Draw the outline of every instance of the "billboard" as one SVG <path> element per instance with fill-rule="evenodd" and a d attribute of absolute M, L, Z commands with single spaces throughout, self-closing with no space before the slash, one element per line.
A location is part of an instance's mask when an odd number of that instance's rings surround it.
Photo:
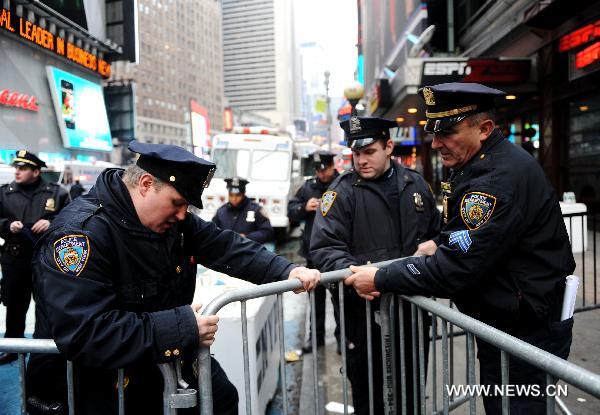
<path fill-rule="evenodd" d="M 111 151 L 113 147 L 102 88 L 99 84 L 94 83 L 54 67 L 48 66 L 46 67 L 52 99 L 54 105 L 59 127 L 65 148 L 82 149 L 101 151 Z"/>

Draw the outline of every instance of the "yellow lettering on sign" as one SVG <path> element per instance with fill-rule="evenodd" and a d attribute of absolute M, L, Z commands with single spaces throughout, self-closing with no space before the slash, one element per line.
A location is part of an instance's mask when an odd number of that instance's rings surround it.
<path fill-rule="evenodd" d="M 15 30 L 11 25 L 11 12 L 5 9 L 2 9 L 2 11 L 0 14 L 0 27 L 3 27 L 8 30 L 12 32 L 16 31 Z"/>
<path fill-rule="evenodd" d="M 65 42 L 63 38 L 57 37 L 56 40 L 56 53 L 62 55 L 66 54 L 65 53 Z"/>

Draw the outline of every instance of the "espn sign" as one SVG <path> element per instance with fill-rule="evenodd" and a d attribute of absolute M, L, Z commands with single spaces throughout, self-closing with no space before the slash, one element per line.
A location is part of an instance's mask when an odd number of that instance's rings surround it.
<path fill-rule="evenodd" d="M 423 66 L 421 85 L 432 85 L 449 82 L 473 82 L 489 84 L 506 84 L 511 85 L 523 83 L 528 81 L 530 73 L 531 63 L 529 59 L 499 59 L 471 59 L 435 61 L 429 60 L 424 61 Z"/>

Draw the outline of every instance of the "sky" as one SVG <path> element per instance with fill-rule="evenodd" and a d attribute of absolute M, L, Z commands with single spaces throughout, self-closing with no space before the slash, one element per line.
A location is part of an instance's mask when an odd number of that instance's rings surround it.
<path fill-rule="evenodd" d="M 294 0 L 295 23 L 297 44 L 312 42 L 320 44 L 324 51 L 326 61 L 325 66 L 330 72 L 330 97 L 343 97 L 343 91 L 354 78 L 354 72 L 356 68 L 357 17 L 357 0 Z"/>

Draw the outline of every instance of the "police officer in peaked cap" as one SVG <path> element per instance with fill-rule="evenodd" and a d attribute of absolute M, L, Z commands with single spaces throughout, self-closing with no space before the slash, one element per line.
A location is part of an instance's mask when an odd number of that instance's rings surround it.
<path fill-rule="evenodd" d="M 263 283 L 285 279 L 299 279 L 307 290 L 313 289 L 319 279 L 318 271 L 297 266 L 268 251 L 264 247 L 229 230 L 223 230 L 187 211 L 190 204 L 202 208 L 201 196 L 217 166 L 173 145 L 146 144 L 132 141 L 129 150 L 139 154 L 136 164 L 125 170 L 108 168 L 99 176 L 95 185 L 87 194 L 78 198 L 57 217 L 37 245 L 34 260 L 34 284 L 38 311 L 35 338 L 53 338 L 63 357 L 75 362 L 75 411 L 87 414 L 116 414 L 118 410 L 116 389 L 117 367 L 126 369 L 125 405 L 127 413 L 162 414 L 163 381 L 156 363 L 183 362 L 182 373 L 188 383 L 195 384 L 192 364 L 196 359 L 199 346 L 210 346 L 214 341 L 218 317 L 200 315 L 200 304 L 191 304 L 194 294 L 197 263 L 257 283 Z M 238 407 L 237 392 L 217 362 L 213 360 L 211 365 L 214 414 L 236 414 Z M 29 384 L 37 384 L 38 388 L 27 390 L 41 400 L 52 400 L 47 389 L 55 385 L 34 376 L 43 372 L 44 360 L 32 358 L 28 370 Z M 53 392 L 62 393 L 57 386 Z"/>
<path fill-rule="evenodd" d="M 269 220 L 266 210 L 257 203 L 246 197 L 246 186 L 249 182 L 246 179 L 238 177 L 225 178 L 229 201 L 218 209 L 212 221 L 220 228 L 233 230 L 243 236 L 260 243 L 265 243 L 274 240 L 274 231 Z"/>
<path fill-rule="evenodd" d="M 574 271 L 575 264 L 557 197 L 536 160 L 521 148 L 509 142 L 495 125 L 495 98 L 505 96 L 504 92 L 483 85 L 464 83 L 448 83 L 421 88 L 418 93 L 425 100 L 427 121 L 425 131 L 433 135 L 432 148 L 439 151 L 444 166 L 452 169 L 448 181 L 442 183 L 444 227 L 439 238 L 428 243 L 424 256 L 398 261 L 384 268 L 364 267 L 353 268 L 354 274 L 346 280 L 362 297 L 370 299 L 384 293 L 393 293 L 451 298 L 462 312 L 562 358 L 568 358 L 572 336 L 573 318 L 561 321 L 561 311 L 566 277 Z M 500 385 L 500 349 L 478 338 L 481 384 Z M 544 392 L 546 385 L 546 374 L 541 370 L 511 356 L 508 384 L 537 385 Z M 510 413 L 542 414 L 547 410 L 544 396 L 510 397 Z M 487 414 L 502 413 L 501 397 L 483 396 Z"/>
<path fill-rule="evenodd" d="M 6 307 L 6 338 L 20 338 L 24 337 L 26 315 L 31 298 L 31 262 L 34 243 L 46 230 L 56 215 L 69 201 L 68 193 L 57 184 L 45 181 L 41 176 L 41 168 L 47 165 L 34 154 L 26 150 L 18 150 L 12 164 L 15 168 L 15 181 L 0 187 L 0 237 L 6 241 L 1 248 L 0 263 L 2 267 L 2 279 L 0 283 L 0 299 Z M 8 363 L 17 359 L 17 354 L 9 353 L 0 353 L 0 365 Z"/>
<path fill-rule="evenodd" d="M 309 254 L 310 241 L 314 220 L 320 205 L 320 199 L 331 183 L 339 174 L 335 168 L 334 163 L 335 153 L 323 150 L 317 150 L 310 155 L 316 175 L 306 180 L 288 204 L 288 216 L 291 221 L 299 222 L 304 221 L 300 253 L 307 261 L 307 266 L 311 269 L 314 265 Z M 326 290 L 324 286 L 318 286 L 315 290 L 315 295 L 317 346 L 325 345 L 325 310 Z M 312 353 L 312 325 L 307 331 L 306 341 L 302 348 L 304 353 Z M 338 310 L 337 303 L 334 299 L 334 313 L 336 324 L 335 335 L 339 345 Z"/>
<path fill-rule="evenodd" d="M 379 118 L 353 117 L 341 124 L 352 153 L 354 169 L 341 175 L 331 183 L 322 197 L 319 212 L 315 218 L 310 245 L 310 258 L 322 272 L 412 255 L 419 252 L 419 246 L 438 235 L 440 227 L 440 216 L 428 185 L 419 173 L 402 166 L 391 159 L 394 144 L 389 130 L 397 126 L 396 122 Z M 369 414 L 369 377 L 367 355 L 367 332 L 365 303 L 351 287 L 345 287 L 346 345 L 346 354 L 348 362 L 348 376 L 351 383 L 354 406 L 357 414 Z M 383 396 L 393 392 L 383 390 L 381 331 L 373 312 L 371 316 L 373 365 L 374 414 L 384 413 Z M 420 404 L 413 400 L 412 386 L 419 383 L 418 367 L 414 367 L 418 376 L 413 379 L 412 365 L 418 363 L 410 358 L 407 362 L 406 395 L 409 412 Z M 411 320 L 410 304 L 405 304 L 404 312 L 405 326 L 410 328 Z M 413 356 L 412 339 L 408 332 L 405 351 L 407 356 Z M 397 396 L 401 396 L 402 384 L 397 381 Z M 425 319 L 423 323 L 424 333 L 429 328 L 429 322 Z M 396 361 L 400 363 L 398 347 Z M 331 298 L 338 299 L 337 291 Z M 373 308 L 377 310 L 380 304 L 376 303 Z M 423 358 L 427 359 L 427 350 Z"/>

